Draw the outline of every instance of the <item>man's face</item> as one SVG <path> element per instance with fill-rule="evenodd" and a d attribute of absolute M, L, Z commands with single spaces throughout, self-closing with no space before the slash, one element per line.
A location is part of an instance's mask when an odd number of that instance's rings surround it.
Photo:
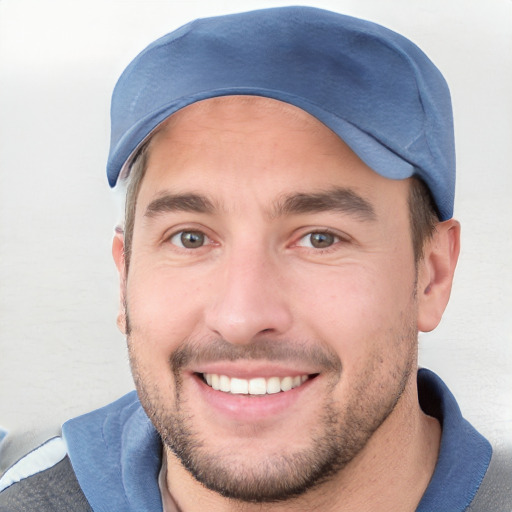
<path fill-rule="evenodd" d="M 302 110 L 269 99 L 240 97 L 210 100 L 191 106 L 173 116 L 151 142 L 147 170 L 138 196 L 129 273 L 124 283 L 130 359 L 141 402 L 169 448 L 204 485 L 227 496 L 249 501 L 284 499 L 298 494 L 339 472 L 363 450 L 374 432 L 402 404 L 415 378 L 417 315 L 414 260 L 409 232 L 408 182 L 384 179 L 365 166 L 336 135 Z"/>

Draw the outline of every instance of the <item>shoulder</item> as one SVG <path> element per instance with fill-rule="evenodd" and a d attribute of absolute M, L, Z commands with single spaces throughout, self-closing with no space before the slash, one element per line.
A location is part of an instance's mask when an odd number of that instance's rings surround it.
<path fill-rule="evenodd" d="M 512 512 L 512 447 L 495 446 L 493 452 L 490 464 L 480 487 L 467 512 Z"/>
<path fill-rule="evenodd" d="M 0 512 L 20 512 L 37 510 L 41 512 L 50 511 L 65 511 L 88 512 L 92 511 L 78 483 L 68 457 L 65 444 L 61 438 L 53 438 L 45 443 L 22 458 L 7 471 L 0 480 Z"/>
<path fill-rule="evenodd" d="M 420 403 L 424 411 L 439 420 L 442 426 L 442 439 L 436 468 L 417 511 L 429 512 L 443 510 L 473 512 L 512 512 L 512 448 L 495 442 L 493 447 L 463 416 L 454 397 L 441 379 L 429 370 L 421 369 L 418 375 L 418 387 Z"/>

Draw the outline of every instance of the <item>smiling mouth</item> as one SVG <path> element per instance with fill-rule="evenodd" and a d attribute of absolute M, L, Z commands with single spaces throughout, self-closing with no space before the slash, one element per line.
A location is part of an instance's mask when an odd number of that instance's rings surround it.
<path fill-rule="evenodd" d="M 318 374 L 280 377 L 269 377 L 271 378 L 258 377 L 250 379 L 245 379 L 230 377 L 224 375 L 209 373 L 204 373 L 200 375 L 205 383 L 214 390 L 232 394 L 247 395 L 258 395 L 275 394 L 292 390 L 300 386 Z"/>

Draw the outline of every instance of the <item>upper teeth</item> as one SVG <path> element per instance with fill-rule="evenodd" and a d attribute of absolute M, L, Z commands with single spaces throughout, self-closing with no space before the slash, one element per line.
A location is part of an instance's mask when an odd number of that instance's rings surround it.
<path fill-rule="evenodd" d="M 278 393 L 282 391 L 288 391 L 299 386 L 308 379 L 308 375 L 297 376 L 293 377 L 289 376 L 283 378 L 277 377 L 265 378 L 261 377 L 249 379 L 231 378 L 225 375 L 205 373 L 203 375 L 206 382 L 210 386 L 215 390 L 236 394 L 242 394 L 261 395 Z"/>

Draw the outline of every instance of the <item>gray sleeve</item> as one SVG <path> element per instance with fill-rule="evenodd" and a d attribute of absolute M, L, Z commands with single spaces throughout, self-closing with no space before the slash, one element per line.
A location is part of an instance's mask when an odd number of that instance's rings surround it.
<path fill-rule="evenodd" d="M 0 512 L 93 512 L 78 483 L 68 457 L 66 457 L 54 466 L 12 485 L 0 493 Z"/>
<path fill-rule="evenodd" d="M 495 449 L 487 472 L 477 493 L 471 504 L 466 510 L 466 512 L 512 512 L 512 449 Z"/>

